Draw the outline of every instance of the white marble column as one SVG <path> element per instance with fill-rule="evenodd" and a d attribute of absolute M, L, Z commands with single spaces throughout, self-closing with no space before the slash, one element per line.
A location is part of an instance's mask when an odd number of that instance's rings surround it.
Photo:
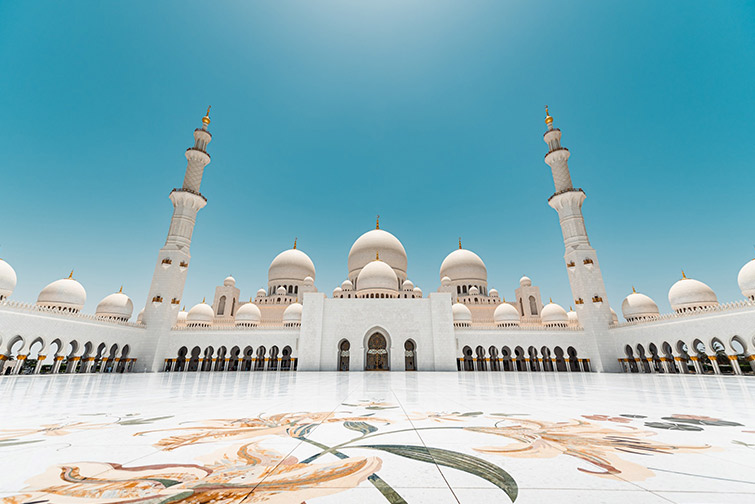
<path fill-rule="evenodd" d="M 739 364 L 738 357 L 735 355 L 731 355 L 727 357 L 729 358 L 729 359 L 734 372 L 737 375 L 741 375 L 743 374 L 741 368 Z"/>
<path fill-rule="evenodd" d="M 712 366 L 715 374 L 722 374 L 719 365 L 717 361 L 717 357 L 715 354 L 711 356 L 709 354 L 708 358 L 711 363 Z"/>

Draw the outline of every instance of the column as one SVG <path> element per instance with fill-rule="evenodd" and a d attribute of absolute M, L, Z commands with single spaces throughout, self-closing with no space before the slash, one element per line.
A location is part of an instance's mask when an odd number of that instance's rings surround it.
<path fill-rule="evenodd" d="M 58 374 L 64 358 L 63 356 L 55 356 L 54 363 L 52 371 L 53 374 Z"/>
<path fill-rule="evenodd" d="M 715 374 L 722 374 L 719 365 L 717 361 L 717 355 L 713 354 L 715 355 L 709 355 L 708 358 L 711 363 L 712 366 Z"/>
<path fill-rule="evenodd" d="M 733 370 L 736 375 L 741 375 L 743 374 L 736 355 L 729 355 L 728 357 L 731 363 Z"/>
<path fill-rule="evenodd" d="M 703 374 L 703 371 L 698 358 L 697 356 L 690 356 L 691 361 L 692 360 L 694 368 L 697 374 Z"/>
<path fill-rule="evenodd" d="M 34 371 L 32 372 L 35 374 L 39 374 L 44 361 L 46 357 L 45 355 L 38 355 L 37 360 Z"/>

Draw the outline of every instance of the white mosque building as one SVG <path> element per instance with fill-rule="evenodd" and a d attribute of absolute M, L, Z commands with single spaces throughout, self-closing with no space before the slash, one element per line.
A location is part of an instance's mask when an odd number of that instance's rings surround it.
<path fill-rule="evenodd" d="M 187 166 L 183 185 L 169 193 L 174 209 L 166 241 L 159 252 L 148 297 L 135 318 L 133 301 L 121 291 L 106 296 L 91 315 L 82 313 L 87 291 L 71 274 L 44 287 L 33 305 L 13 299 L 17 276 L 9 263 L 0 259 L 0 374 L 146 372 L 356 371 L 619 372 L 718 374 L 755 374 L 755 302 L 755 259 L 743 266 L 737 279 L 743 298 L 723 305 L 707 284 L 684 276 L 669 289 L 668 297 L 674 313 L 661 314 L 654 300 L 633 290 L 622 302 L 623 323 L 608 302 L 596 251 L 590 245 L 581 209 L 586 193 L 573 186 L 568 166 L 569 150 L 561 146 L 561 136 L 546 108 L 545 161 L 551 168 L 556 191 L 547 202 L 558 214 L 565 245 L 564 265 L 570 282 L 574 311 L 542 300 L 539 288 L 525 275 L 509 301 L 488 285 L 487 267 L 478 255 L 460 245 L 441 262 L 436 292 L 424 292 L 409 279 L 408 257 L 400 240 L 378 224 L 355 241 L 348 254 L 345 280 L 329 294 L 317 290 L 314 261 L 296 245 L 275 256 L 268 269 L 268 284 L 245 302 L 234 278 L 229 276 L 215 290 L 211 305 L 204 301 L 187 311 L 180 309 L 185 282 L 191 266 L 190 246 L 197 214 L 208 202 L 200 191 L 203 172 L 211 160 L 206 148 L 211 140 L 209 110 L 194 133 L 194 145 L 186 150 Z"/>

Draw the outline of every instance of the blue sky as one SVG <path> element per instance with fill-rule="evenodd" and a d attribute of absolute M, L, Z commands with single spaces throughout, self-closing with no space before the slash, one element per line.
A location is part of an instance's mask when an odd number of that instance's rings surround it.
<path fill-rule="evenodd" d="M 755 3 L 743 1 L 544 2 L 412 0 L 220 2 L 192 1 L 70 2 L 36 1 L 0 2 L 0 110 L 3 114 L 0 255 L 14 267 L 20 280 L 13 298 L 33 303 L 42 287 L 72 270 L 88 291 L 87 312 L 122 284 L 139 308 L 145 301 L 157 253 L 166 236 L 172 208 L 167 194 L 182 183 L 186 150 L 208 104 L 212 104 L 212 162 L 206 170 L 201 191 L 210 199 L 195 228 L 191 269 L 183 299 L 188 306 L 198 302 L 232 272 L 245 298 L 266 284 L 268 263 L 296 238 L 317 265 L 317 288 L 329 294 L 346 276 L 346 258 L 352 242 L 381 216 L 381 227 L 395 234 L 408 250 L 410 278 L 427 293 L 437 289 L 439 265 L 459 239 L 487 262 L 490 285 L 510 299 L 521 275 L 529 274 L 544 296 L 568 307 L 571 297 L 563 261 L 563 243 L 556 213 L 546 203 L 554 188 L 545 156 L 543 106 L 548 104 L 571 155 L 570 166 L 574 183 L 589 195 L 583 208 L 592 245 L 597 249 L 611 304 L 617 309 L 633 284 L 668 310 L 667 290 L 684 271 L 712 286 L 722 302 L 741 298 L 735 279 L 740 266 L 755 256 L 752 208 L 752 117 L 755 113 Z"/>

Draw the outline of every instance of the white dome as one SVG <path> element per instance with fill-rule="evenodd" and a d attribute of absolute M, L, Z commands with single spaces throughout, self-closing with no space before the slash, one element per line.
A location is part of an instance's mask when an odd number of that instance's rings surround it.
<path fill-rule="evenodd" d="M 143 317 L 145 310 L 145 308 L 143 308 L 138 312 L 137 319 L 137 323 L 142 323 L 143 321 Z"/>
<path fill-rule="evenodd" d="M 460 303 L 453 303 L 452 308 L 453 322 L 466 322 L 471 323 L 472 317 L 471 311 L 464 304 Z"/>
<path fill-rule="evenodd" d="M 254 303 L 250 302 L 244 304 L 237 310 L 235 318 L 235 323 L 259 323 L 261 320 L 261 311 Z"/>
<path fill-rule="evenodd" d="M 8 297 L 11 295 L 17 283 L 17 277 L 13 268 L 4 260 L 0 259 L 0 299 Z"/>
<path fill-rule="evenodd" d="M 190 309 L 187 315 L 187 323 L 192 324 L 192 323 L 211 324 L 214 317 L 214 313 L 212 307 L 204 302 L 203 302 L 196 305 Z"/>
<path fill-rule="evenodd" d="M 568 320 L 570 324 L 574 325 L 578 325 L 579 323 L 578 316 L 576 312 L 570 308 L 570 309 L 567 313 Z"/>
<path fill-rule="evenodd" d="M 568 323 L 568 316 L 564 308 L 557 304 L 551 302 L 544 306 L 541 312 L 541 317 L 542 323 L 546 325 L 553 324 L 561 324 Z"/>
<path fill-rule="evenodd" d="M 505 323 L 519 323 L 520 319 L 520 315 L 518 311 L 515 307 L 510 304 L 506 303 L 500 303 L 496 308 L 494 312 L 494 320 L 496 324 Z"/>
<path fill-rule="evenodd" d="M 82 309 L 86 301 L 86 291 L 80 283 L 69 276 L 69 278 L 57 280 L 46 286 L 39 294 L 37 301 L 37 306 L 71 309 L 77 311 Z"/>
<path fill-rule="evenodd" d="M 133 302 L 128 296 L 119 291 L 119 292 L 111 294 L 101 300 L 96 309 L 95 315 L 103 317 L 120 319 L 124 320 L 128 320 L 131 316 L 133 312 Z"/>
<path fill-rule="evenodd" d="M 472 251 L 465 249 L 457 249 L 448 255 L 443 261 L 440 268 L 440 278 L 448 277 L 453 281 L 458 281 L 463 280 L 472 281 L 487 282 L 487 271 L 484 263 L 480 257 Z"/>
<path fill-rule="evenodd" d="M 307 277 L 315 278 L 315 267 L 308 255 L 297 249 L 290 249 L 282 252 L 275 257 L 271 263 L 268 273 L 268 280 L 269 284 L 276 284 L 282 282 L 301 282 Z"/>
<path fill-rule="evenodd" d="M 522 276 L 524 277 L 521 277 L 519 283 L 520 283 L 520 287 L 528 287 L 532 285 L 532 282 L 530 278 L 526 276 Z"/>
<path fill-rule="evenodd" d="M 283 315 L 283 319 L 284 325 L 288 323 L 300 323 L 302 318 L 303 305 L 299 303 L 293 303 L 285 309 Z"/>
<path fill-rule="evenodd" d="M 619 318 L 617 314 L 613 308 L 611 307 L 609 307 L 612 317 L 612 321 L 611 324 L 618 324 L 619 320 Z"/>
<path fill-rule="evenodd" d="M 441 278 L 441 285 L 445 287 L 446 286 L 450 286 L 452 281 L 449 277 L 445 276 Z"/>
<path fill-rule="evenodd" d="M 498 293 L 497 289 L 491 289 L 488 291 L 488 295 L 491 297 L 498 297 L 499 295 L 499 291 Z"/>
<path fill-rule="evenodd" d="M 304 278 L 303 283 L 306 286 L 312 286 L 314 285 L 314 281 L 313 277 L 309 276 L 308 276 Z"/>
<path fill-rule="evenodd" d="M 277 288 L 276 293 L 278 295 L 286 295 L 287 292 L 285 287 L 281 286 Z"/>
<path fill-rule="evenodd" d="M 414 287 L 413 292 L 415 294 L 419 296 L 420 297 L 422 297 L 422 292 L 421 288 L 418 287 Z"/>
<path fill-rule="evenodd" d="M 472 295 L 479 295 L 479 290 L 476 286 L 472 286 L 469 290 L 469 294 Z"/>
<path fill-rule="evenodd" d="M 234 287 L 236 283 L 236 282 L 235 278 L 229 275 L 229 276 L 224 279 L 223 285 L 227 287 Z"/>
<path fill-rule="evenodd" d="M 750 299 L 755 299 L 755 258 L 744 265 L 739 272 L 737 280 L 740 289 L 743 295 L 744 296 Z"/>
<path fill-rule="evenodd" d="M 410 291 L 414 289 L 415 286 L 414 285 L 410 280 L 405 280 L 402 284 L 402 290 Z"/>
<path fill-rule="evenodd" d="M 634 291 L 623 300 L 621 309 L 624 317 L 627 321 L 632 321 L 638 319 L 653 318 L 659 316 L 659 308 L 652 298 L 646 295 L 637 292 L 633 290 Z"/>
<path fill-rule="evenodd" d="M 351 281 L 347 279 L 343 283 L 342 281 L 341 288 L 342 290 L 347 291 L 353 290 L 353 285 Z"/>
<path fill-rule="evenodd" d="M 374 229 L 363 234 L 353 243 L 348 256 L 348 262 L 349 278 L 354 278 L 358 276 L 360 270 L 376 259 L 376 253 L 380 255 L 381 260 L 393 268 L 396 274 L 402 281 L 406 279 L 407 263 L 406 251 L 400 241 L 392 234 L 380 229 Z M 357 287 L 360 291 L 362 288 L 357 280 Z"/>
<path fill-rule="evenodd" d="M 340 297 L 340 296 L 343 291 L 344 290 L 340 287 L 336 287 L 333 291 L 333 297 Z"/>
<path fill-rule="evenodd" d="M 187 322 L 188 313 L 185 309 L 185 308 L 180 311 L 179 312 L 177 316 L 176 325 L 185 325 Z M 142 314 L 142 313 L 144 309 L 142 309 L 142 310 L 137 318 L 137 321 L 140 321 Z"/>
<path fill-rule="evenodd" d="M 265 289 L 261 288 L 257 291 L 257 297 L 266 297 L 267 293 L 266 293 Z"/>
<path fill-rule="evenodd" d="M 668 297 L 672 309 L 678 312 L 687 309 L 696 309 L 718 305 L 717 298 L 713 290 L 706 284 L 697 280 L 684 277 L 673 285 L 669 290 Z"/>
<path fill-rule="evenodd" d="M 396 291 L 398 286 L 398 279 L 394 271 L 389 264 L 380 260 L 374 260 L 363 267 L 359 274 L 357 281 L 358 291 L 371 290 L 375 289 Z"/>

